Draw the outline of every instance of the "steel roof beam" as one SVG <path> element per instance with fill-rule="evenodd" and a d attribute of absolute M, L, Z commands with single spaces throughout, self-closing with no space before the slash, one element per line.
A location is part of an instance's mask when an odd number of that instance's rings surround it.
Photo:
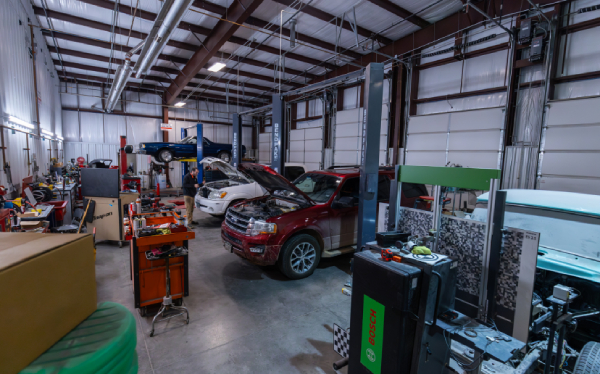
<path fill-rule="evenodd" d="M 227 13 L 229 22 L 220 20 L 213 29 L 211 34 L 205 39 L 203 45 L 197 48 L 197 50 L 174 80 L 172 84 L 167 88 L 166 103 L 170 105 L 174 103 L 178 96 L 182 93 L 183 89 L 198 72 L 217 54 L 219 50 L 227 41 L 239 27 L 252 13 L 261 4 L 263 0 L 237 0 L 232 3 L 228 9 Z"/>
<path fill-rule="evenodd" d="M 367 0 L 377 6 L 395 15 L 408 21 L 421 28 L 424 28 L 430 25 L 430 23 L 416 15 L 414 15 L 409 11 L 403 8 L 388 0 Z"/>
<path fill-rule="evenodd" d="M 99 72 L 100 73 L 109 73 L 110 75 L 114 75 L 116 71 L 115 69 L 109 69 L 101 67 L 93 66 L 77 63 L 67 61 L 63 61 L 63 66 L 82 70 Z M 173 81 L 167 78 L 149 75 L 146 75 L 144 80 L 154 81 L 167 84 L 171 84 Z M 224 88 L 220 87 L 211 87 L 210 90 L 213 91 L 226 93 L 228 91 Z M 237 94 L 241 95 L 240 91 L 233 89 L 229 89 L 229 93 L 233 94 Z M 260 104 L 264 104 L 265 100 L 249 100 Z M 57 60 L 53 60 L 53 63 L 58 67 L 60 66 L 60 62 Z M 209 93 L 205 94 L 213 98 L 219 98 L 224 99 L 220 96 L 213 96 Z M 102 77 L 98 77 L 104 82 L 106 82 L 106 78 Z M 161 87 L 163 90 L 165 89 Z"/>
<path fill-rule="evenodd" d="M 336 16 L 309 5 L 300 2 L 300 11 L 325 22 L 335 24 L 337 20 Z M 374 37 L 376 40 L 384 45 L 391 44 L 393 40 L 357 25 L 357 31 L 359 35 L 368 38 Z M 271 0 L 275 2 L 289 7 L 295 3 L 298 4 L 297 0 Z M 350 22 L 345 20 L 341 27 L 349 31 L 354 32 Z"/>
<path fill-rule="evenodd" d="M 222 16 L 226 14 L 227 8 L 217 4 L 215 4 L 205 0 L 197 0 L 191 5 L 194 7 L 207 10 L 208 11 Z M 255 17 L 249 16 L 244 23 L 274 32 L 279 32 L 279 26 Z M 334 53 L 336 49 L 334 44 L 306 35 L 302 35 L 301 38 L 302 41 L 329 51 Z M 359 53 L 348 50 L 349 51 L 342 52 L 342 54 L 353 59 L 357 59 L 363 56 Z M 286 37 L 290 38 L 290 30 L 284 27 L 281 32 Z"/>
<path fill-rule="evenodd" d="M 44 9 L 33 6 L 36 15 L 45 16 L 46 12 L 48 17 L 108 32 L 112 32 L 113 29 L 111 25 L 74 16 L 56 11 L 48 10 L 44 11 Z M 114 27 L 114 33 L 127 36 L 131 34 L 132 37 L 143 40 L 148 36 L 148 34 L 119 27 Z M 173 40 L 169 40 L 167 45 L 177 48 L 196 52 L 200 46 Z M 273 71 L 274 67 L 267 62 L 259 61 L 247 58 L 244 58 L 240 63 L 267 69 Z M 296 75 L 305 75 L 303 71 L 292 69 L 286 69 L 286 72 Z M 213 54 L 220 53 L 217 55 L 227 59 L 232 56 L 227 53 L 221 53 L 216 50 Z M 313 74 L 308 73 L 306 74 L 311 80 L 318 77 Z M 206 45 L 206 39 L 203 44 Z"/>
<path fill-rule="evenodd" d="M 248 46 L 255 49 L 272 54 L 279 55 L 279 49 L 265 45 L 261 45 L 255 42 L 250 42 L 242 37 L 231 36 L 228 41 L 235 44 Z M 286 57 L 290 59 L 314 65 L 320 65 L 330 70 L 334 70 L 337 66 L 330 64 L 321 64 L 321 61 L 302 55 L 290 52 L 286 52 Z M 206 36 L 211 33 L 211 29 L 210 29 L 182 21 L 176 26 L 180 29 Z M 101 7 L 105 9 L 114 10 L 115 6 L 114 2 L 107 0 L 79 0 L 90 5 Z M 138 9 L 134 16 L 150 21 L 154 21 L 157 15 L 157 14 Z M 122 13 L 130 16 L 134 14 L 134 8 L 123 4 L 119 4 L 117 10 Z"/>

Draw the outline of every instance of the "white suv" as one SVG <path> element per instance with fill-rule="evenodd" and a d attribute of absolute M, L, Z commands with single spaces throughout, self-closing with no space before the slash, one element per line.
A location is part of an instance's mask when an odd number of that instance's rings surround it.
<path fill-rule="evenodd" d="M 266 190 L 248 176 L 241 173 L 228 163 L 220 159 L 212 157 L 206 157 L 201 162 L 204 166 L 213 170 L 217 170 L 224 174 L 227 178 L 225 179 L 206 183 L 199 190 L 195 198 L 195 205 L 203 212 L 216 216 L 221 216 L 225 214 L 229 206 L 243 200 L 250 199 L 268 194 Z M 303 164 L 287 163 L 285 165 L 284 177 L 292 181 L 306 172 L 306 168 Z"/>

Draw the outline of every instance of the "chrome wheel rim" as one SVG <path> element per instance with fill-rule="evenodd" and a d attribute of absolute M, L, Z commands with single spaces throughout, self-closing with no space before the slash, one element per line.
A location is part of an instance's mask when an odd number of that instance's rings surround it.
<path fill-rule="evenodd" d="M 230 158 L 228 154 L 226 154 L 226 153 L 222 155 L 221 159 L 226 162 L 228 163 L 230 162 Z"/>
<path fill-rule="evenodd" d="M 164 151 L 162 152 L 161 153 L 161 159 L 165 161 L 166 162 L 170 162 L 172 158 L 171 153 L 168 151 Z"/>
<path fill-rule="evenodd" d="M 292 269 L 297 273 L 301 274 L 305 273 L 311 269 L 315 262 L 316 258 L 316 251 L 313 245 L 306 242 L 304 242 L 299 244 L 293 249 L 290 260 Z"/>

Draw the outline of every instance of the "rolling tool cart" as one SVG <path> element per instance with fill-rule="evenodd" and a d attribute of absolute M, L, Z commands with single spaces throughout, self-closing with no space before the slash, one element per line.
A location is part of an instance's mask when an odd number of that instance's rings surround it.
<path fill-rule="evenodd" d="M 130 244 L 131 277 L 134 287 L 134 299 L 135 307 L 139 309 L 141 316 L 147 316 L 149 305 L 162 304 L 167 291 L 165 280 L 167 276 L 167 259 L 149 260 L 146 256 L 147 251 L 168 246 L 188 248 L 188 240 L 195 238 L 195 232 L 188 232 L 185 226 L 179 225 L 176 217 L 172 214 L 161 217 L 152 217 L 146 218 L 147 226 L 151 226 L 168 223 L 174 225 L 170 234 L 138 237 L 133 237 Z M 188 258 L 187 254 L 169 260 L 170 296 L 176 306 L 181 306 L 183 297 L 189 295 L 188 268 Z"/>

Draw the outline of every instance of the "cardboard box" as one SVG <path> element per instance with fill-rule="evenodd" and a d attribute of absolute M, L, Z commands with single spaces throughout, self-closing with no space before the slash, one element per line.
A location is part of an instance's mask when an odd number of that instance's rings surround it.
<path fill-rule="evenodd" d="M 0 288 L 2 296 L 0 300 L 0 329 L 2 336 L 0 340 L 0 373 L 6 374 L 17 373 L 48 349 L 97 309 L 93 237 L 89 234 L 48 234 L 26 233 L 0 233 Z"/>
<path fill-rule="evenodd" d="M 20 218 L 32 218 L 37 217 L 41 214 L 39 212 L 35 211 L 28 211 L 30 212 L 21 213 L 17 213 L 17 216 Z"/>

